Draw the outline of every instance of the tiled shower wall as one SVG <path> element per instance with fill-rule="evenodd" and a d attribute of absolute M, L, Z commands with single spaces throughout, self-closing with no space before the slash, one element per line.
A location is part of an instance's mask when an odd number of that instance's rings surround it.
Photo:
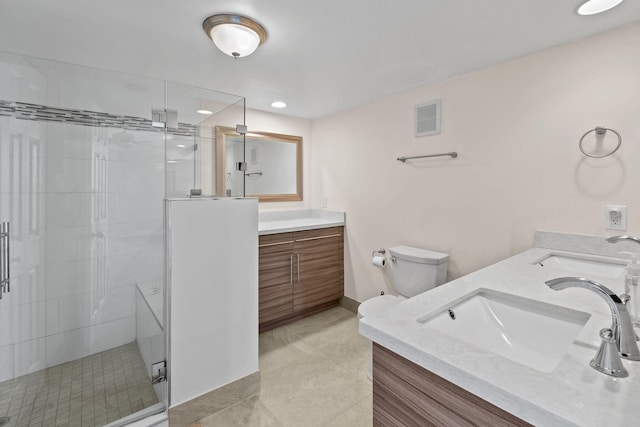
<path fill-rule="evenodd" d="M 0 300 L 0 381 L 29 373 L 134 341 L 136 337 L 135 312 L 135 284 L 161 280 L 164 272 L 163 221 L 163 203 L 165 183 L 164 140 L 161 132 L 82 126 L 65 123 L 40 122 L 0 116 L 0 221 L 11 221 L 12 231 L 11 259 L 12 275 L 11 291 Z"/>

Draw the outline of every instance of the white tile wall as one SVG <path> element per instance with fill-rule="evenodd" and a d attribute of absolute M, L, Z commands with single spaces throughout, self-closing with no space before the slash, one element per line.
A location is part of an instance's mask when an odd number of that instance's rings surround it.
<path fill-rule="evenodd" d="M 0 347 L 0 383 L 13 378 L 14 376 L 13 372 L 14 368 L 14 345 Z"/>
<path fill-rule="evenodd" d="M 152 280 L 159 280 L 163 278 L 164 274 L 164 269 L 158 266 L 163 266 L 164 260 L 164 248 L 162 247 L 144 254 L 117 256 L 110 257 L 111 270 L 108 280 L 108 287 L 116 287 L 120 285 L 134 285 L 137 283 L 141 283 Z"/>
<path fill-rule="evenodd" d="M 47 162 L 47 166 L 44 171 L 46 178 L 46 191 L 49 193 L 87 193 L 91 191 L 92 163 L 84 159 L 67 159 L 64 158 L 52 160 Z"/>
<path fill-rule="evenodd" d="M 154 224 L 162 223 L 163 219 L 163 203 L 164 193 L 138 193 L 134 194 L 122 193 L 108 193 L 108 221 L 113 224 L 130 222 L 132 217 L 141 222 L 150 222 Z"/>
<path fill-rule="evenodd" d="M 47 128 L 47 142 L 44 147 L 43 156 L 53 159 L 91 159 L 92 148 L 91 143 L 91 133 L 87 127 L 67 125 L 49 125 Z"/>
<path fill-rule="evenodd" d="M 51 263 L 47 265 L 46 276 L 47 289 L 46 294 L 47 298 L 59 298 L 70 295 L 80 294 L 86 291 L 86 284 L 91 282 L 91 259 L 81 259 L 55 263 Z"/>
<path fill-rule="evenodd" d="M 0 309 L 0 346 L 4 346 L 31 340 L 46 336 L 47 326 L 47 315 L 46 311 L 47 305 L 47 301 L 38 301 L 38 302 L 17 306 L 5 306 Z M 3 300 L 8 299 L 11 294 L 5 294 Z"/>
<path fill-rule="evenodd" d="M 157 193 L 159 188 L 163 188 L 157 183 L 164 180 L 164 161 L 109 161 L 109 191 L 115 193 L 123 193 L 127 194 L 136 193 Z"/>
<path fill-rule="evenodd" d="M 11 297 L 3 298 L 0 302 L 0 308 L 7 307 L 20 306 L 40 300 L 46 299 L 45 265 L 39 265 L 34 267 L 14 268 L 11 273 Z"/>
<path fill-rule="evenodd" d="M 45 103 L 46 97 L 46 77 L 30 63 L 23 58 L 12 54 L 2 53 L 0 56 L 0 74 L 3 78 L 0 81 L 0 99 L 10 100 L 15 99 L 19 99 L 25 102 L 37 104 Z"/>
<path fill-rule="evenodd" d="M 25 375 L 45 368 L 52 365 L 47 365 L 47 337 L 26 341 L 19 342 L 14 345 L 14 373 L 15 377 Z"/>
<path fill-rule="evenodd" d="M 165 152 L 164 145 L 158 145 L 157 140 L 158 136 L 157 133 L 143 132 L 136 132 L 135 134 L 129 131 L 116 131 L 115 133 L 111 133 L 109 138 L 108 155 L 110 161 L 125 161 L 164 162 Z"/>
<path fill-rule="evenodd" d="M 92 198 L 90 193 L 49 193 L 44 195 L 44 206 L 46 207 L 43 220 L 47 228 L 58 228 L 80 226 L 91 226 L 91 216 Z"/>

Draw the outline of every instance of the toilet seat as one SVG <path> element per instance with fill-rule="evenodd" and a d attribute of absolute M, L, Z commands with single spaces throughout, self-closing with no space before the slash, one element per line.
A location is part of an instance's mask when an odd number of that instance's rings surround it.
<path fill-rule="evenodd" d="M 398 303 L 404 299 L 404 298 L 398 296 L 388 295 L 381 295 L 369 299 L 360 304 L 358 308 L 358 314 L 359 318 L 370 316 L 383 311 L 392 306 Z"/>
<path fill-rule="evenodd" d="M 380 313 L 397 304 L 406 298 L 398 296 L 388 295 L 381 295 L 369 299 L 361 303 L 358 308 L 358 318 L 360 319 L 364 317 L 371 316 Z M 369 360 L 367 370 L 367 376 L 369 380 L 372 380 L 372 374 L 373 376 L 372 367 L 373 366 L 372 355 L 371 342 L 369 342 Z"/>

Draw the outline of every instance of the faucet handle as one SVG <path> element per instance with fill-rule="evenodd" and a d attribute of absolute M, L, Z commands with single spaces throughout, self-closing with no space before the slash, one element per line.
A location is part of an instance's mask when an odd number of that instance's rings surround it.
<path fill-rule="evenodd" d="M 604 328 L 600 330 L 600 336 L 602 340 L 600 347 L 594 358 L 590 363 L 590 366 L 596 370 L 610 376 L 621 378 L 628 377 L 628 372 L 623 365 L 616 346 L 616 341 L 613 332 L 610 328 Z"/>
<path fill-rule="evenodd" d="M 624 293 L 619 296 L 620 300 L 621 298 L 622 303 L 626 305 L 627 303 L 631 298 L 629 294 L 625 293 Z"/>

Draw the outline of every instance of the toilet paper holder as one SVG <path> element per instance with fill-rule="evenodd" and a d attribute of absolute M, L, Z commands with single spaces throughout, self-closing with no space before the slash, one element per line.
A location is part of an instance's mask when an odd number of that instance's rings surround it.
<path fill-rule="evenodd" d="M 380 249 L 372 251 L 372 255 L 370 256 L 374 257 L 377 254 L 384 255 L 386 254 L 386 250 L 384 248 L 380 248 Z"/>
<path fill-rule="evenodd" d="M 383 257 L 386 253 L 386 251 L 384 248 L 380 248 L 380 249 L 372 251 L 372 258 L 376 256 L 376 254 L 383 255 Z M 393 256 L 390 257 L 391 262 L 395 263 L 396 262 L 396 258 Z"/>
<path fill-rule="evenodd" d="M 380 249 L 372 251 L 372 265 L 377 268 L 383 269 L 385 268 L 387 263 L 387 259 L 385 255 L 386 254 L 386 250 L 384 248 L 380 248 Z"/>

